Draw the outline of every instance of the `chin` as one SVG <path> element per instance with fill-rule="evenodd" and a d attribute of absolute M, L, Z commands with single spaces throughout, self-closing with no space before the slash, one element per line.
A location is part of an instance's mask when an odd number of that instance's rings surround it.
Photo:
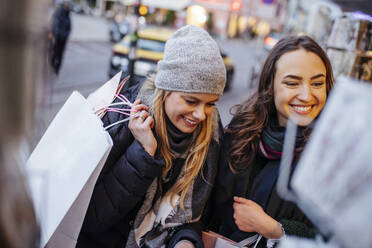
<path fill-rule="evenodd" d="M 191 133 L 196 129 L 194 128 L 188 127 L 184 125 L 177 125 L 176 128 L 180 131 L 184 133 Z"/>
<path fill-rule="evenodd" d="M 192 128 L 182 128 L 184 129 L 179 129 L 184 133 L 193 133 L 194 132 L 196 128 L 190 129 Z"/>
<path fill-rule="evenodd" d="M 304 120 L 297 120 L 297 125 L 303 127 L 305 127 L 311 124 L 313 120 L 314 119 L 308 119 Z"/>

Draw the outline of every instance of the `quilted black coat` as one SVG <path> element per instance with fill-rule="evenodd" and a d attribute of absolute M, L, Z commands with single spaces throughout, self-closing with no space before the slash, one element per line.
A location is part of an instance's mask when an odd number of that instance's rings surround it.
<path fill-rule="evenodd" d="M 114 144 L 103 169 L 97 181 L 85 218 L 82 228 L 79 235 L 77 247 L 124 247 L 135 216 L 142 203 L 145 194 L 150 184 L 153 182 L 154 178 L 160 176 L 165 162 L 161 159 L 156 159 L 147 153 L 139 142 L 135 140 L 128 127 L 128 122 L 110 128 L 109 132 Z M 108 112 L 103 119 L 104 127 L 126 117 L 114 112 Z M 134 101 L 142 84 L 138 84 L 125 91 L 125 96 L 132 102 Z"/>

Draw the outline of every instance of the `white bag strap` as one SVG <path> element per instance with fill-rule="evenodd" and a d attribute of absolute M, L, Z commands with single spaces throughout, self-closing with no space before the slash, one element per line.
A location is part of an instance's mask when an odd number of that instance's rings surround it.
<path fill-rule="evenodd" d="M 262 237 L 262 235 L 256 234 L 256 235 L 249 237 L 243 240 L 238 243 L 237 242 L 237 247 L 242 248 L 253 244 L 254 243 L 255 243 L 253 248 L 256 248 L 258 244 Z"/>

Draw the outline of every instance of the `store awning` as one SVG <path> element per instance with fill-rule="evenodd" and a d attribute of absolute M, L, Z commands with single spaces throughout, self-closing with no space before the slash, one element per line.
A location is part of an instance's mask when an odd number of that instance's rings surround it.
<path fill-rule="evenodd" d="M 173 10 L 177 11 L 182 10 L 187 7 L 190 3 L 190 0 L 142 0 L 141 3 L 141 4 L 146 5 L 152 7 L 164 9 Z"/>

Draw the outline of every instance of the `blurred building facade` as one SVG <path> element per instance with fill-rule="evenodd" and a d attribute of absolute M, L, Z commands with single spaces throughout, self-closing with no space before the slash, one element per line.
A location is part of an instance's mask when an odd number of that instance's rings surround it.
<path fill-rule="evenodd" d="M 91 3 L 95 2 L 95 8 L 99 9 L 99 13 L 107 17 L 113 17 L 119 15 L 126 19 L 134 25 L 142 24 L 146 25 L 151 24 L 178 28 L 187 24 L 199 25 L 208 30 L 213 36 L 223 38 L 242 38 L 265 37 L 271 32 L 283 33 L 283 35 L 292 34 L 306 34 L 312 37 L 326 49 L 328 39 L 334 25 L 335 20 L 343 16 L 346 11 L 358 9 L 358 6 L 364 7 L 368 1 L 362 0 L 358 1 L 318 0 L 309 1 L 301 0 L 176 0 L 82 0 L 78 0 Z M 139 19 L 136 13 L 136 7 L 140 4 L 146 6 L 146 14 Z M 353 9 L 349 6 L 355 6 Z"/>
<path fill-rule="evenodd" d="M 285 24 L 287 33 L 304 33 L 309 35 L 322 45 L 324 46 L 326 42 L 334 21 L 337 18 L 342 15 L 342 11 L 340 7 L 336 4 L 330 1 L 326 0 L 303 1 L 301 0 L 290 0 L 288 6 L 288 17 Z"/>
<path fill-rule="evenodd" d="M 207 18 L 205 26 L 211 33 L 219 36 L 232 38 L 237 37 L 245 37 L 257 35 L 261 36 L 265 36 L 272 30 L 281 30 L 285 19 L 286 20 L 288 0 L 193 0 L 191 4 L 201 6 L 206 10 Z"/>
<path fill-rule="evenodd" d="M 100 14 L 108 17 L 112 17 L 117 14 L 120 13 L 126 16 L 134 15 L 134 7 L 139 4 L 147 6 L 149 15 L 145 17 L 149 24 L 172 25 L 177 28 L 186 24 L 192 24 L 202 26 L 208 30 L 213 35 L 231 38 L 245 36 L 249 33 L 264 36 L 271 30 L 281 30 L 282 26 L 287 15 L 288 0 L 176 0 L 112 0 L 96 0 L 95 4 Z"/>

